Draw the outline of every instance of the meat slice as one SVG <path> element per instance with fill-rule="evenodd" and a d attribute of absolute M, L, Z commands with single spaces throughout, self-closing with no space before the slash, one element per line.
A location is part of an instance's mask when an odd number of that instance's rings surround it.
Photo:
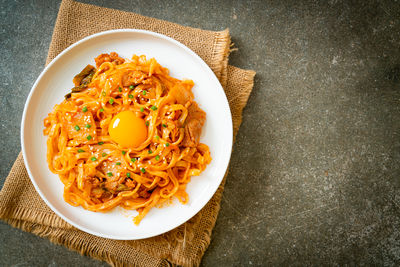
<path fill-rule="evenodd" d="M 188 102 L 193 100 L 194 97 L 192 92 L 191 89 L 193 86 L 193 82 L 191 81 L 184 81 L 180 83 L 178 83 L 173 87 L 170 90 L 170 94 L 175 98 L 178 103 L 184 105 Z"/>
<path fill-rule="evenodd" d="M 124 73 L 122 77 L 122 85 L 125 87 L 127 87 L 131 85 L 135 85 L 141 83 L 142 83 L 143 80 L 149 76 L 140 71 L 132 70 L 134 71 L 129 71 Z"/>
<path fill-rule="evenodd" d="M 84 144 L 88 143 L 97 139 L 96 128 L 95 122 L 91 112 L 87 111 L 88 112 L 79 112 L 73 115 L 70 120 L 63 120 L 63 126 L 68 135 L 68 138 Z M 89 126 L 86 125 L 91 125 Z"/>
<path fill-rule="evenodd" d="M 114 193 L 117 191 L 123 191 L 127 187 L 121 184 L 121 176 L 123 181 L 127 170 L 121 164 L 119 165 L 115 164 L 118 162 L 121 162 L 121 159 L 109 155 L 110 151 L 106 149 L 99 151 L 102 157 L 107 157 L 107 159 L 97 166 L 97 169 L 106 175 L 104 186 L 104 188 Z"/>
<path fill-rule="evenodd" d="M 125 62 L 125 60 L 119 56 L 116 52 L 112 52 L 109 54 L 102 54 L 95 58 L 96 66 L 98 68 L 100 67 L 102 63 L 107 62 L 111 62 L 115 64 L 115 65 L 119 65 Z"/>
<path fill-rule="evenodd" d="M 204 125 L 206 118 L 206 113 L 201 109 L 199 107 L 196 102 L 192 102 L 188 109 L 188 115 L 185 124 L 185 129 L 184 127 L 185 133 L 184 138 L 182 142 L 182 145 L 186 147 L 195 147 L 198 145 L 203 125 Z"/>

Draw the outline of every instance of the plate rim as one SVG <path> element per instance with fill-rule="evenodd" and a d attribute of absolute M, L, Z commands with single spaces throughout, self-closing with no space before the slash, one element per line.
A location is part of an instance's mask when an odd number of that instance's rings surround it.
<path fill-rule="evenodd" d="M 23 158 L 28 175 L 36 191 L 49 208 L 58 216 L 62 219 L 80 230 L 93 235 L 104 238 L 118 240 L 138 240 L 157 236 L 172 230 L 181 225 L 189 220 L 202 210 L 215 194 L 219 187 L 225 175 L 228 168 L 232 152 L 233 140 L 233 129 L 232 116 L 227 97 L 225 91 L 219 81 L 215 74 L 205 61 L 188 47 L 180 42 L 172 38 L 162 34 L 146 30 L 136 29 L 116 29 L 99 32 L 88 36 L 76 42 L 69 46 L 57 55 L 42 71 L 31 88 L 25 103 L 21 122 L 20 139 Z M 44 193 L 40 189 L 33 175 L 28 161 L 27 160 L 25 144 L 25 123 L 27 115 L 27 111 L 33 95 L 43 77 L 58 59 L 74 48 L 94 38 L 105 35 L 120 33 L 140 33 L 164 39 L 184 50 L 199 61 L 212 76 L 217 83 L 220 90 L 222 90 L 224 99 L 227 105 L 227 115 L 229 115 L 229 136 L 223 138 L 228 138 L 229 149 L 222 167 L 223 173 L 219 179 L 218 184 L 209 196 L 202 201 L 201 204 L 182 221 L 167 230 L 155 231 L 152 234 L 141 237 L 132 237 L 134 236 L 124 237 L 117 236 L 110 234 L 104 234 L 87 228 L 72 221 L 61 213 L 62 212 L 55 208 L 50 201 L 46 198 Z"/>

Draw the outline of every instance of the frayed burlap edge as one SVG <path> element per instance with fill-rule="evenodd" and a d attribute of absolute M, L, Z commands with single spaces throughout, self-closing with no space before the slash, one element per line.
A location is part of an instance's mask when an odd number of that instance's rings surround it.
<path fill-rule="evenodd" d="M 23 207 L 18 207 L 11 209 L 4 207 L 0 207 L 0 218 L 7 218 L 12 220 L 14 219 L 29 222 L 38 221 L 42 224 L 49 227 L 53 227 L 63 229 L 73 228 L 67 223 L 59 217 L 54 215 L 53 213 L 49 213 L 43 212 L 38 213 L 38 211 L 34 210 L 30 210 Z"/>
<path fill-rule="evenodd" d="M 221 85 L 225 88 L 227 81 L 227 69 L 230 50 L 229 50 L 231 42 L 230 34 L 229 33 L 229 29 L 225 29 L 224 31 L 216 32 L 216 36 L 214 45 L 214 49 L 212 53 L 213 60 L 210 67 L 220 81 Z"/>

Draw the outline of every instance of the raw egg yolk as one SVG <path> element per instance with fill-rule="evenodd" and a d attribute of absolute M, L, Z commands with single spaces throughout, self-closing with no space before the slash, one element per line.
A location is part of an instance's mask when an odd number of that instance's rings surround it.
<path fill-rule="evenodd" d="M 116 142 L 120 145 L 124 147 L 137 147 L 145 141 L 147 137 L 147 128 L 144 120 L 138 117 L 131 111 L 123 111 L 114 116 L 110 123 L 108 131 L 112 140 Z"/>

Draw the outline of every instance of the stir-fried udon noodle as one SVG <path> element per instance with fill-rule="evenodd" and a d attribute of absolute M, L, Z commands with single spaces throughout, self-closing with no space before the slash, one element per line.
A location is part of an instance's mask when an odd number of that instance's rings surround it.
<path fill-rule="evenodd" d="M 64 186 L 64 200 L 74 206 L 80 206 L 91 211 L 107 211 L 117 206 L 138 211 L 138 215 L 133 219 L 137 225 L 151 208 L 171 202 L 174 197 L 184 204 L 188 201 L 186 186 L 192 176 L 197 176 L 204 170 L 211 160 L 208 146 L 199 142 L 201 131 L 207 115 L 197 104 L 191 91 L 194 84 L 192 80 L 180 80 L 170 77 L 168 69 L 163 67 L 154 59 L 147 60 L 145 56 L 134 56 L 130 59 L 124 59 L 114 52 L 109 54 L 102 54 L 95 59 L 96 67 L 89 65 L 73 78 L 75 86 L 60 104 L 55 105 L 53 110 L 44 121 L 44 134 L 48 136 L 47 143 L 47 159 L 50 170 L 59 176 Z"/>

